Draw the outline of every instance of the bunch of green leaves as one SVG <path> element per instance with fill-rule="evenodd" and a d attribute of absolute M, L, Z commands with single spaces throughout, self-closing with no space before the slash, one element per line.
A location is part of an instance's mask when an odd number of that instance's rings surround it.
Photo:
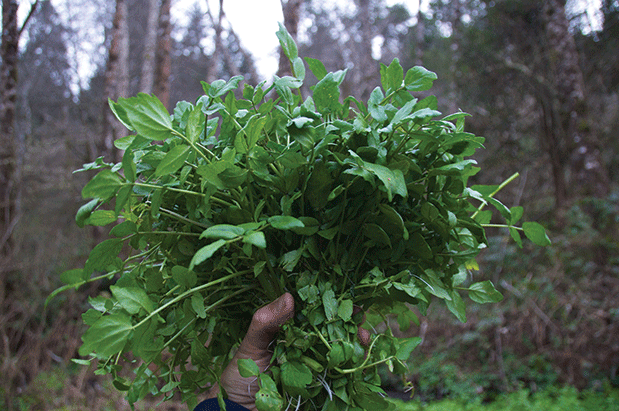
<path fill-rule="evenodd" d="M 522 208 L 507 208 L 493 197 L 501 187 L 467 187 L 468 178 L 479 171 L 470 157 L 484 140 L 464 131 L 465 112 L 440 118 L 435 96 L 418 99 L 413 94 L 430 89 L 437 75 L 419 66 L 404 72 L 397 59 L 380 70 L 382 86 L 375 88 L 367 102 L 339 95 L 346 71 L 328 72 L 320 61 L 300 58 L 290 35 L 282 27 L 277 34 L 294 71 L 292 75 L 240 89 L 241 77 L 202 84 L 205 94 L 194 103 L 178 102 L 171 116 L 155 96 L 143 94 L 109 103 L 117 117 L 132 133 L 114 143 L 124 154 L 120 164 L 107 164 L 100 159 L 83 169 L 99 171 L 82 190 L 82 197 L 93 199 L 77 211 L 78 225 L 112 226 L 110 237 L 92 249 L 84 267 L 61 274 L 67 289 L 103 278 L 114 282 L 108 294 L 93 298 L 83 320 L 88 325 L 79 354 L 98 360 L 98 372 L 114 374 L 116 388 L 127 391 L 131 404 L 148 394 L 170 396 L 177 390 L 192 407 L 199 392 L 217 382 L 256 309 L 288 291 L 296 298 L 296 316 L 283 327 L 274 347 L 273 363 L 268 373 L 259 373 L 253 361 L 241 361 L 241 374 L 259 378 L 258 410 L 279 410 L 289 405 L 306 410 L 387 410 L 376 367 L 384 363 L 394 373 L 406 375 L 405 362 L 420 339 L 396 339 L 388 328 L 363 348 L 356 334 L 363 315 L 353 309 L 360 306 L 367 314 L 366 326 L 373 326 L 395 313 L 401 329 L 417 321 L 410 304 L 424 312 L 433 298 L 442 300 L 459 319 L 465 322 L 465 294 L 476 303 L 496 302 L 503 298 L 489 281 L 472 283 L 470 273 L 477 255 L 486 245 L 484 225 L 489 223 L 488 203 L 498 209 L 515 240 L 520 243 L 520 230 L 539 245 L 548 242 L 542 227 L 532 222 L 516 228 Z M 308 97 L 301 94 L 307 65 L 318 80 Z M 133 380 L 120 376 L 123 363 L 135 367 Z"/>

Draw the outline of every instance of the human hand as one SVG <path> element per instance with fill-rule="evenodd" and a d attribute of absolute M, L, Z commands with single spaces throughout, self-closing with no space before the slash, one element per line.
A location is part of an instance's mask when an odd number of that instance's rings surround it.
<path fill-rule="evenodd" d="M 232 360 L 224 370 L 221 377 L 221 384 L 228 395 L 228 399 L 252 411 L 256 411 L 255 396 L 259 388 L 258 379 L 254 377 L 245 378 L 240 375 L 238 368 L 238 359 L 252 359 L 258 366 L 260 372 L 264 372 L 268 367 L 271 361 L 272 355 L 268 348 L 282 325 L 294 316 L 294 299 L 290 293 L 285 293 L 273 302 L 257 310 L 252 319 L 247 333 Z M 367 346 L 371 340 L 369 331 L 359 327 L 357 335 L 362 345 Z M 216 398 L 220 390 L 219 385 L 215 385 L 209 390 L 206 399 Z M 354 307 L 353 313 L 356 314 L 361 311 L 361 307 Z M 365 322 L 365 313 L 361 323 Z"/>
<path fill-rule="evenodd" d="M 228 399 L 253 411 L 256 411 L 255 396 L 259 388 L 258 381 L 256 377 L 245 378 L 240 375 L 238 368 L 238 359 L 251 359 L 258 365 L 260 372 L 264 372 L 271 362 L 272 352 L 268 351 L 268 347 L 275 337 L 281 326 L 294 315 L 294 299 L 290 293 L 285 293 L 273 302 L 257 310 L 254 314 L 248 330 L 235 355 L 222 374 L 221 383 L 228 395 Z M 220 391 L 219 385 L 215 385 L 207 394 L 207 398 L 215 398 Z"/>

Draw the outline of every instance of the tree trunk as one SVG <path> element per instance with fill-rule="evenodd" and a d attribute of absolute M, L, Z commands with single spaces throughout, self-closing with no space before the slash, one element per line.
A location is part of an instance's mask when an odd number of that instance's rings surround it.
<path fill-rule="evenodd" d="M 12 247 L 11 237 L 13 229 L 17 220 L 16 207 L 18 192 L 18 185 L 15 180 L 16 172 L 15 123 L 15 114 L 17 98 L 18 64 L 18 51 L 19 33 L 17 19 L 18 2 L 14 0 L 2 0 L 2 42 L 0 52 L 2 63 L 0 70 L 0 198 L 0 259 L 4 264 L 8 262 Z M 0 272 L 4 272 L 4 267 L 0 267 Z"/>
<path fill-rule="evenodd" d="M 421 10 L 421 0 L 418 1 L 419 7 L 417 13 L 417 22 L 415 28 L 415 50 L 414 48 L 415 56 L 415 64 L 418 65 L 423 66 L 423 58 L 425 42 L 425 17 Z"/>
<path fill-rule="evenodd" d="M 207 76 L 207 82 L 211 83 L 218 79 L 221 68 L 222 62 L 223 45 L 222 40 L 222 36 L 223 4 L 223 0 L 219 0 L 219 9 L 217 21 L 216 21 L 207 1 L 207 13 L 215 31 L 215 49 L 212 56 L 211 63 Z"/>
<path fill-rule="evenodd" d="M 282 9 L 284 20 L 284 26 L 296 43 L 298 35 L 298 29 L 300 17 L 300 8 L 303 0 L 281 0 Z M 292 70 L 288 59 L 283 50 L 280 47 L 279 56 L 279 62 L 277 74 L 279 77 L 290 76 L 292 75 Z"/>
<path fill-rule="evenodd" d="M 154 76 L 155 58 L 157 47 L 157 29 L 159 13 L 159 0 L 148 0 L 148 14 L 146 31 L 145 36 L 145 43 L 143 55 L 140 89 L 141 92 L 150 94 L 153 90 Z"/>
<path fill-rule="evenodd" d="M 357 56 L 356 60 L 360 66 L 355 65 L 352 75 L 352 83 L 357 89 L 352 93 L 363 101 L 367 101 L 375 85 L 373 80 L 378 70 L 377 63 L 372 56 L 372 52 L 374 33 L 374 26 L 371 16 L 370 8 L 373 3 L 369 0 L 354 0 L 358 10 L 358 32 L 361 40 L 354 42 Z"/>
<path fill-rule="evenodd" d="M 127 5 L 125 0 L 117 0 L 112 31 L 112 38 L 109 51 L 105 77 L 105 81 L 104 102 L 103 106 L 104 112 L 104 120 L 102 144 L 98 146 L 99 154 L 104 156 L 108 161 L 115 162 L 119 160 L 117 150 L 115 150 L 113 143 L 116 139 L 122 137 L 126 132 L 123 126 L 115 117 L 108 106 L 108 99 L 116 100 L 120 97 L 127 97 L 129 90 L 129 72 L 128 68 L 129 50 L 129 36 L 127 20 Z"/>
<path fill-rule="evenodd" d="M 158 32 L 155 73 L 155 80 L 154 91 L 165 107 L 169 108 L 170 100 L 170 86 L 171 64 L 171 21 L 170 16 L 171 0 L 162 0 L 159 15 Z"/>
<path fill-rule="evenodd" d="M 557 128 L 556 132 L 560 133 L 569 148 L 568 152 L 571 175 L 569 186 L 573 191 L 570 195 L 591 195 L 597 197 L 605 197 L 609 192 L 609 179 L 608 172 L 602 158 L 600 148 L 596 138 L 589 130 L 587 114 L 587 105 L 583 75 L 579 65 L 579 57 L 574 39 L 569 30 L 569 24 L 565 11 L 565 0 L 544 0 L 543 9 L 547 47 L 547 56 L 553 78 L 558 106 L 559 124 L 554 124 Z"/>

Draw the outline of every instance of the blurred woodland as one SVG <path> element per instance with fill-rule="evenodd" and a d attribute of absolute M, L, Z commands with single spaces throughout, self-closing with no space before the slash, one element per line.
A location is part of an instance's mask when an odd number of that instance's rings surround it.
<path fill-rule="evenodd" d="M 525 206 L 526 218 L 545 225 L 553 245 L 542 249 L 526 242 L 520 250 L 505 230 L 488 231 L 491 246 L 482 256 L 476 278 L 492 280 L 506 298 L 499 304 L 469 307 L 469 322 L 460 324 L 445 310 L 434 306 L 408 334 L 424 337 L 410 361 L 416 397 L 427 400 L 452 396 L 488 398 L 523 386 L 533 390 L 556 383 L 598 389 L 619 384 L 619 0 L 428 0 L 420 10 L 412 0 L 389 6 L 385 0 L 281 0 L 285 26 L 299 44 L 299 55 L 320 59 L 328 70 L 348 69 L 343 91 L 365 99 L 380 82 L 379 65 L 398 57 L 405 70 L 419 64 L 439 75 L 433 90 L 445 115 L 460 110 L 470 113 L 467 130 L 486 138 L 485 148 L 475 157 L 482 169 L 474 183 L 499 184 L 517 171 L 521 176 L 498 194 L 503 204 Z M 243 75 L 249 85 L 262 81 L 253 56 L 223 11 L 240 1 L 220 0 L 217 9 L 204 0 L 179 8 L 180 0 L 69 0 L 29 1 L 2 0 L 2 45 L 0 51 L 0 393 L 0 409 L 57 409 L 81 402 L 90 409 L 125 409 L 120 394 L 108 400 L 104 383 L 89 370 L 71 363 L 81 342 L 81 315 L 88 307 L 87 297 L 105 289 L 106 283 L 61 294 L 44 309 L 45 298 L 61 284 L 60 273 L 83 264 L 91 248 L 108 235 L 99 227 L 77 228 L 74 214 L 83 203 L 80 190 L 92 175 L 72 172 L 102 156 L 106 162 L 121 161 L 112 141 L 126 135 L 107 107 L 107 98 L 129 97 L 139 92 L 155 93 L 171 111 L 179 100 L 195 101 L 202 93 L 200 82 Z M 400 383 L 384 373 L 385 388 L 399 396 Z M 93 67 L 91 77 L 82 78 L 80 63 Z M 76 50 L 87 50 L 88 62 L 77 61 Z M 278 76 L 290 69 L 281 58 Z M 595 13 L 583 6 L 596 3 Z"/>

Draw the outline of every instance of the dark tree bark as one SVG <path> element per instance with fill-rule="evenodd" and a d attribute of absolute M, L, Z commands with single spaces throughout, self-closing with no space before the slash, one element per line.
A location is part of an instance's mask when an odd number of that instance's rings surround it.
<path fill-rule="evenodd" d="M 1 62 L 0 71 L 0 274 L 7 269 L 4 265 L 9 264 L 12 247 L 12 234 L 19 218 L 19 171 L 17 166 L 16 149 L 16 114 L 19 54 L 19 42 L 21 35 L 32 15 L 37 10 L 38 0 L 32 3 L 30 10 L 21 28 L 18 25 L 18 2 L 14 0 L 2 0 L 2 30 L 0 50 L 0 58 Z"/>
<path fill-rule="evenodd" d="M 587 114 L 587 103 L 583 76 L 579 63 L 579 56 L 574 39 L 569 30 L 569 24 L 565 11 L 565 0 L 545 0 L 542 8 L 545 27 L 545 34 L 547 45 L 547 57 L 552 75 L 552 81 L 555 89 L 558 118 L 554 131 L 560 135 L 568 149 L 568 157 L 571 178 L 569 184 L 571 195 L 591 195 L 597 197 L 605 197 L 609 192 L 609 176 L 601 155 L 601 151 L 597 139 L 589 130 Z M 557 204 L 558 208 L 563 205 Z"/>
<path fill-rule="evenodd" d="M 119 155 L 113 144 L 116 139 L 122 137 L 125 129 L 122 125 L 115 117 L 108 106 L 108 99 L 116 100 L 120 97 L 127 97 L 129 90 L 129 71 L 128 67 L 129 51 L 129 34 L 127 20 L 127 5 L 125 0 L 117 0 L 112 31 L 112 38 L 108 55 L 108 59 L 105 76 L 104 105 L 103 103 L 104 114 L 103 137 L 101 143 L 97 145 L 98 152 L 97 155 L 103 155 L 108 161 L 115 162 L 119 160 Z"/>
<path fill-rule="evenodd" d="M 161 101 L 165 107 L 169 108 L 170 102 L 170 86 L 171 64 L 171 20 L 170 16 L 171 0 L 162 0 L 160 9 L 159 18 L 157 40 L 157 49 L 155 61 L 155 76 L 154 93 Z"/>
<path fill-rule="evenodd" d="M 282 9 L 284 20 L 284 25 L 286 29 L 295 41 L 297 41 L 300 16 L 300 9 L 302 4 L 302 0 L 281 0 Z M 279 56 L 279 62 L 277 74 L 279 77 L 290 76 L 292 75 L 292 71 L 289 60 L 281 48 L 280 47 Z"/>
<path fill-rule="evenodd" d="M 4 260 L 10 255 L 11 245 L 11 234 L 17 220 L 16 211 L 17 193 L 18 188 L 15 179 L 16 166 L 15 129 L 15 113 L 17 98 L 18 64 L 18 50 L 19 34 L 17 18 L 18 2 L 14 0 L 2 0 L 2 41 L 0 55 L 2 62 L 0 77 L 0 91 L 1 95 L 0 106 L 0 259 Z"/>

